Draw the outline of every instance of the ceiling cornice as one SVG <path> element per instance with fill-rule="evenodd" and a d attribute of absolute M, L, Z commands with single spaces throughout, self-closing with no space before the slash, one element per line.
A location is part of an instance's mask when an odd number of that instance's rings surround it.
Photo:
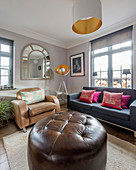
<path fill-rule="evenodd" d="M 67 44 L 67 49 L 74 47 L 79 45 L 90 41 L 103 36 L 119 30 L 120 29 L 122 29 L 129 26 L 136 24 L 136 16 L 132 16 L 134 17 L 129 18 L 117 23 L 107 27 L 99 30 L 88 37 L 81 37 L 76 40 L 72 42 Z"/>
<path fill-rule="evenodd" d="M 100 37 L 105 35 L 116 31 L 123 28 L 131 25 L 136 24 L 136 16 L 134 16 L 132 17 L 127 19 L 112 25 L 105 28 L 103 28 L 92 34 L 88 37 L 84 36 L 77 39 L 69 43 L 66 43 L 53 38 L 46 35 L 43 35 L 36 32 L 31 31 L 27 29 L 22 29 L 16 28 L 12 26 L 6 25 L 2 25 L 1 23 L 0 28 L 2 29 L 16 33 L 24 36 L 38 40 L 44 42 L 60 47 L 67 49 L 71 48 L 84 43 L 88 42 L 92 40 Z"/>
<path fill-rule="evenodd" d="M 46 35 L 40 34 L 36 32 L 31 31 L 27 29 L 22 29 L 16 28 L 12 26 L 6 25 L 2 25 L 1 23 L 0 28 L 11 32 L 12 32 L 25 36 L 31 38 L 44 42 L 60 47 L 65 48 L 67 48 L 67 44 L 63 42 L 53 38 Z"/>

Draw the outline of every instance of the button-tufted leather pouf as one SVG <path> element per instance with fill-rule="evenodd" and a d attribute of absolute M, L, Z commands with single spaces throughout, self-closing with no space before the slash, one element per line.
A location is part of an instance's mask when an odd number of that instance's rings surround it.
<path fill-rule="evenodd" d="M 106 164 L 107 154 L 107 135 L 105 130 L 101 124 L 96 119 L 91 116 L 77 112 L 62 112 L 64 113 L 59 113 L 48 116 L 37 122 L 31 131 L 29 135 L 28 144 L 28 161 L 30 170 L 104 170 Z"/>

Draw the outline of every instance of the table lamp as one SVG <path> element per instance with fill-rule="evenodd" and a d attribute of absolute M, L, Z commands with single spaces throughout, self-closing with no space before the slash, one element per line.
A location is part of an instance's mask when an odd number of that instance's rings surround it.
<path fill-rule="evenodd" d="M 130 69 L 123 69 L 123 74 L 126 74 L 126 89 L 127 87 L 127 74 L 131 74 Z"/>

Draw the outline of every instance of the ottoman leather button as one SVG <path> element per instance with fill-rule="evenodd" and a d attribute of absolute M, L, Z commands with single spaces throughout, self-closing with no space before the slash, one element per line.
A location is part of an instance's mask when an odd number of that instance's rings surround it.
<path fill-rule="evenodd" d="M 105 130 L 103 126 L 96 119 L 91 116 L 77 112 L 65 112 L 61 113 L 57 113 L 52 115 L 50 115 L 44 118 L 35 124 L 29 135 L 28 144 L 28 161 L 30 170 L 104 170 L 106 164 L 107 156 L 107 135 Z"/>

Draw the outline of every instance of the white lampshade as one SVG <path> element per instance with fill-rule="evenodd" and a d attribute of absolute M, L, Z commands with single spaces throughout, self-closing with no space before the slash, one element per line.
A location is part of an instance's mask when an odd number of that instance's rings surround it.
<path fill-rule="evenodd" d="M 88 34 L 93 32 L 97 30 L 101 27 L 102 23 L 101 18 L 102 20 L 102 15 L 101 4 L 100 0 L 77 0 L 73 6 L 73 24 L 72 29 L 75 33 L 80 34 Z"/>

